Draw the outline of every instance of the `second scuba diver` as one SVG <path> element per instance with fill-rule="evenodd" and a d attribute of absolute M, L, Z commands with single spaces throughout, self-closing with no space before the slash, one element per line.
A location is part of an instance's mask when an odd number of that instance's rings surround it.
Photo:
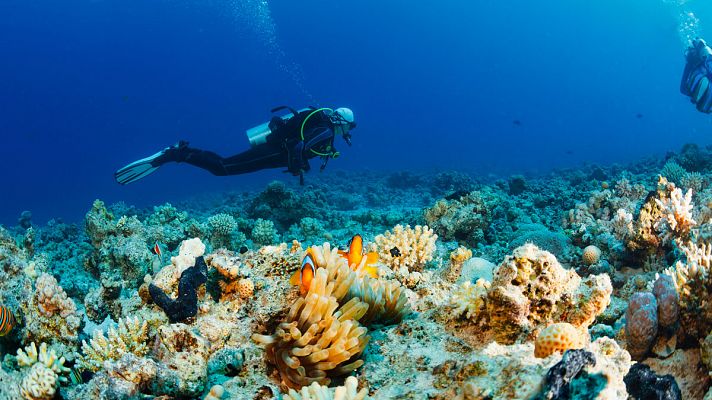
<path fill-rule="evenodd" d="M 697 109 L 701 112 L 708 113 L 712 112 L 712 88 L 710 84 L 712 80 L 712 50 L 701 37 L 692 41 L 691 45 L 686 52 L 686 64 L 683 73 L 680 90 L 686 96 L 690 97 L 692 103 L 696 104 Z"/>
<path fill-rule="evenodd" d="M 271 110 L 276 112 L 286 109 L 291 113 L 285 116 L 275 116 L 270 121 L 248 130 L 247 135 L 252 147 L 241 153 L 228 157 L 222 157 L 214 152 L 187 147 L 189 143 L 182 141 L 151 156 L 135 161 L 116 171 L 114 175 L 119 184 L 130 184 L 154 172 L 163 165 L 169 162 L 183 162 L 206 170 L 218 176 L 243 174 L 269 168 L 284 168 L 293 175 L 300 177 L 300 184 L 304 183 L 303 173 L 311 169 L 308 160 L 315 157 L 320 157 L 322 161 L 321 170 L 325 168 L 328 161 L 339 156 L 334 146 L 335 136 L 339 135 L 351 146 L 351 130 L 356 127 L 353 111 L 348 108 L 310 108 L 298 110 L 283 106 Z"/>

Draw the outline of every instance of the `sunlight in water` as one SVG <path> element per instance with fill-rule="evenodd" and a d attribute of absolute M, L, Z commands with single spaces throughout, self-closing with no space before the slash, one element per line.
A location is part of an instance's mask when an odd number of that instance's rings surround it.
<path fill-rule="evenodd" d="M 272 16 L 268 2 L 265 0 L 234 0 L 229 3 L 237 20 L 236 22 L 254 32 L 255 34 L 263 44 L 268 53 L 273 59 L 279 68 L 281 70 L 288 75 L 301 92 L 307 97 L 310 102 L 313 102 L 313 97 L 304 85 L 304 79 L 301 66 L 295 62 L 289 61 L 285 52 L 278 43 L 277 34 L 277 27 Z"/>
<path fill-rule="evenodd" d="M 684 45 L 689 46 L 692 40 L 698 36 L 698 31 L 699 19 L 685 6 L 690 0 L 663 0 L 664 3 L 671 4 L 675 9 L 677 16 L 679 26 L 678 31 L 679 36 Z"/>

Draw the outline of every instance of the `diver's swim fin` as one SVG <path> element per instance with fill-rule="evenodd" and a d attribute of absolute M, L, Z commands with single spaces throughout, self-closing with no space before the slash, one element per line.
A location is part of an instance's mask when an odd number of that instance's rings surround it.
<path fill-rule="evenodd" d="M 175 145 L 164 149 L 150 156 L 131 163 L 121 168 L 113 174 L 117 182 L 123 185 L 131 183 L 143 178 L 148 175 L 156 171 L 162 165 L 169 161 L 178 161 L 177 152 L 186 148 L 189 143 L 181 141 Z"/>

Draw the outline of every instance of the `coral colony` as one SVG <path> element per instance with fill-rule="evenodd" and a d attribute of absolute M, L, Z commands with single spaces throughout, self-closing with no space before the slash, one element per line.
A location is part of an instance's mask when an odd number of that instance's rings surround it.
<path fill-rule="evenodd" d="M 54 220 L 43 226 L 34 225 L 29 212 L 22 213 L 16 226 L 0 229 L 0 337 L 4 357 L 0 374 L 0 399 L 455 399 L 712 399 L 712 301 L 712 152 L 688 145 L 679 153 L 622 167 L 588 167 L 532 177 L 486 182 L 459 173 L 378 175 L 366 173 L 324 175 L 305 189 L 272 182 L 260 193 L 229 193 L 146 209 L 95 201 L 81 226 Z"/>

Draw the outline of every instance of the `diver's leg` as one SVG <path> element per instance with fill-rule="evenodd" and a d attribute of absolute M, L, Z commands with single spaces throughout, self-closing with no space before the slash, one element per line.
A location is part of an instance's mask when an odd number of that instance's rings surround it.
<path fill-rule="evenodd" d="M 281 168 L 287 166 L 287 158 L 286 153 L 277 147 L 261 145 L 230 157 L 222 157 L 214 152 L 203 150 L 187 148 L 185 155 L 176 161 L 180 162 L 184 162 L 203 169 L 207 170 L 213 174 L 219 176 L 242 174 L 270 168 Z"/>

